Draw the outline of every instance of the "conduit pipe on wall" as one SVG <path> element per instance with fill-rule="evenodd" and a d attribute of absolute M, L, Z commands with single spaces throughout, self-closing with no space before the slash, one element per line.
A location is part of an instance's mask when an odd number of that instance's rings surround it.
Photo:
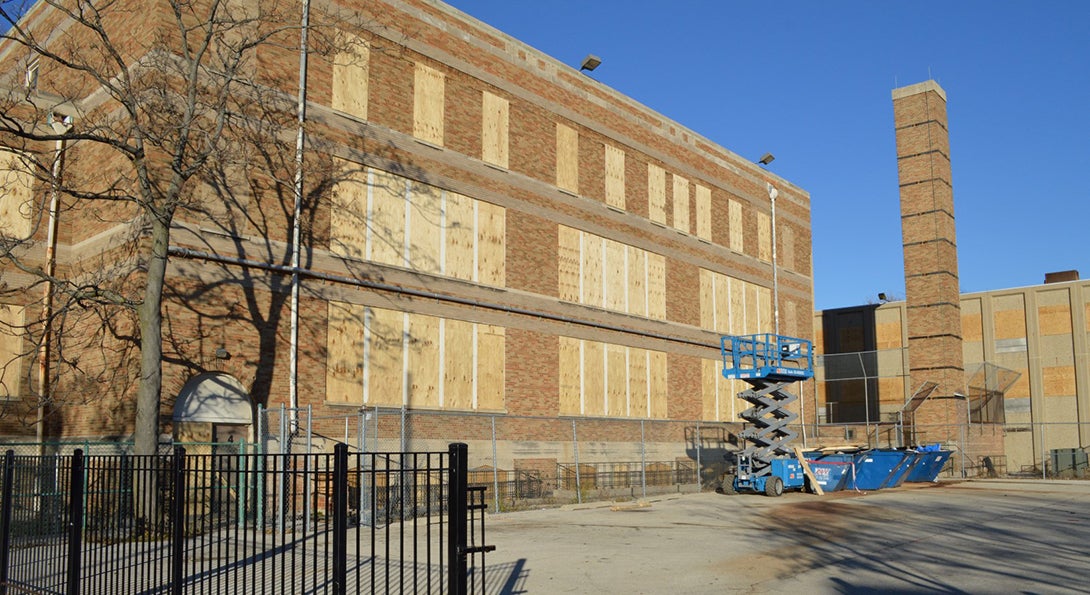
<path fill-rule="evenodd" d="M 304 172 L 304 158 L 307 87 L 308 39 L 310 0 L 303 0 L 302 13 L 298 97 L 297 108 L 296 169 L 294 183 L 294 198 L 291 251 L 291 294 L 290 317 L 289 400 L 292 433 L 298 429 L 297 407 L 299 403 L 297 378 L 298 374 L 298 344 L 300 279 L 301 227 Z"/>

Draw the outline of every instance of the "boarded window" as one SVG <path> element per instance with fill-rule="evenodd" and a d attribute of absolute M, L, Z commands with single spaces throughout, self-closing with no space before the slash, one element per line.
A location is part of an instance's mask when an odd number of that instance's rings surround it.
<path fill-rule="evenodd" d="M 690 208 L 689 181 L 685 178 L 674 174 L 673 179 L 673 225 L 675 229 L 688 233 L 691 231 L 690 222 Z"/>
<path fill-rule="evenodd" d="M 363 398 L 363 375 L 365 314 L 366 308 L 361 305 L 330 301 L 328 305 L 326 376 L 326 400 L 332 402 L 361 403 Z"/>
<path fill-rule="evenodd" d="M 484 90 L 482 102 L 482 159 L 487 162 L 504 168 L 508 168 L 509 126 L 509 103 L 507 99 L 495 95 Z"/>
<path fill-rule="evenodd" d="M 605 145 L 605 191 L 606 203 L 610 206 L 621 209 L 626 209 L 625 196 L 625 154 L 623 150 L 609 145 Z"/>
<path fill-rule="evenodd" d="M 334 57 L 332 73 L 331 105 L 333 109 L 341 111 L 361 119 L 367 119 L 368 113 L 369 48 L 361 41 L 357 39 Z"/>
<path fill-rule="evenodd" d="M 696 214 L 696 218 L 697 236 L 702 239 L 711 242 L 712 236 L 711 190 L 707 187 L 697 184 L 695 188 Z"/>
<path fill-rule="evenodd" d="M 758 230 L 758 258 L 763 261 L 771 261 L 771 222 L 770 215 L 761 211 L 757 216 Z"/>
<path fill-rule="evenodd" d="M 578 303 L 580 299 L 580 286 L 581 254 L 580 250 L 581 232 L 575 229 L 565 226 L 559 226 L 558 233 L 558 297 L 562 300 Z"/>
<path fill-rule="evenodd" d="M 414 136 L 424 141 L 437 145 L 442 146 L 444 137 L 444 105 L 445 79 L 443 73 L 426 65 L 417 63 L 415 67 L 414 90 Z"/>
<path fill-rule="evenodd" d="M 664 225 L 666 224 L 666 175 L 664 169 L 654 164 L 648 164 L 648 181 L 649 219 L 654 222 Z"/>
<path fill-rule="evenodd" d="M 28 238 L 32 232 L 31 217 L 33 198 L 33 177 L 18 154 L 7 151 L 0 151 L 0 233 L 13 238 Z"/>
<path fill-rule="evenodd" d="M 557 145 L 556 182 L 558 187 L 574 193 L 578 193 L 579 174 L 578 169 L 578 134 L 576 130 L 557 122 L 556 132 L 557 136 Z"/>
<path fill-rule="evenodd" d="M 21 306 L 0 304 L 0 397 L 18 397 L 22 387 L 23 372 L 21 363 L 25 354 L 22 328 L 25 323 L 25 309 Z"/>
<path fill-rule="evenodd" d="M 729 240 L 729 248 L 734 251 L 740 253 L 744 253 L 744 242 L 742 216 L 742 206 L 740 202 L 734 200 L 730 200 L 728 206 Z"/>

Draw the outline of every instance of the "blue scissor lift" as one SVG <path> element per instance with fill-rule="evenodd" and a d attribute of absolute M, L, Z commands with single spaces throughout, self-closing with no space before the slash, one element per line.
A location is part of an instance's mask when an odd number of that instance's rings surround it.
<path fill-rule="evenodd" d="M 729 490 L 763 492 L 771 496 L 779 496 L 786 489 L 800 489 L 806 485 L 802 465 L 788 447 L 798 434 L 787 426 L 798 417 L 786 407 L 799 398 L 785 389 L 789 384 L 813 377 L 812 342 L 802 339 L 765 333 L 745 336 L 727 336 L 722 338 L 723 376 L 729 379 L 740 379 L 751 385 L 750 389 L 741 392 L 737 395 L 753 405 L 739 415 L 753 425 L 739 434 L 747 443 L 736 455 L 733 479 L 728 475 Z"/>

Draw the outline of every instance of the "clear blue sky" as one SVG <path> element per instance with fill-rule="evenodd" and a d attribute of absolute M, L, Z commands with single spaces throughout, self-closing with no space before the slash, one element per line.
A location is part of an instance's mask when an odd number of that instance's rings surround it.
<path fill-rule="evenodd" d="M 1040 284 L 1046 272 L 1078 268 L 1085 279 L 1090 273 L 1090 1 L 1017 2 L 1012 0 L 935 1 L 794 1 L 504 0 L 452 0 L 454 7 L 566 63 L 577 66 L 588 52 L 604 60 L 592 76 L 746 158 L 757 159 L 768 150 L 777 156 L 769 169 L 810 192 L 812 199 L 815 306 L 822 309 L 874 302 L 878 292 L 905 296 L 891 89 L 933 78 L 947 91 L 962 293 Z"/>

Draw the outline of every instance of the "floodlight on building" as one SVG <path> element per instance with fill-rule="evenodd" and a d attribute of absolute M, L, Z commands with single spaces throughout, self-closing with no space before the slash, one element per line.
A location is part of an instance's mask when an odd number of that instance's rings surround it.
<path fill-rule="evenodd" d="M 888 301 L 887 296 L 883 291 L 878 294 L 878 298 L 881 303 L 884 303 Z"/>
<path fill-rule="evenodd" d="M 601 63 L 601 58 L 597 56 L 592 54 L 588 54 L 583 60 L 581 64 L 580 71 L 586 70 L 587 71 L 592 71 L 596 69 Z"/>
<path fill-rule="evenodd" d="M 774 161 L 775 157 L 770 153 L 766 152 L 757 162 L 762 165 L 767 165 Z"/>

